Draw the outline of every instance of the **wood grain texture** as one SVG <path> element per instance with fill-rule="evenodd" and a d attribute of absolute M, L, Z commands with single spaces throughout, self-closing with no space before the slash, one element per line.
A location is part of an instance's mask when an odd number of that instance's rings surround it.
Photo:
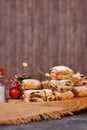
<path fill-rule="evenodd" d="M 87 57 L 86 59 L 87 53 L 87 0 L 0 0 L 0 67 L 6 68 L 5 69 L 10 77 L 12 77 L 17 73 L 30 73 L 36 78 L 42 80 L 46 79 L 45 77 L 40 71 L 41 69 L 44 73 L 45 72 L 49 71 L 49 68 L 56 65 L 66 65 L 85 74 L 87 74 Z M 23 68 L 21 64 L 23 61 L 27 62 L 31 65 L 27 68 Z"/>

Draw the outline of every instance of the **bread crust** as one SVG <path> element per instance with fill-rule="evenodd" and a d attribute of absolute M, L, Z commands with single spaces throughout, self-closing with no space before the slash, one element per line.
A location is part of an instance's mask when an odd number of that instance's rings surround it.
<path fill-rule="evenodd" d="M 42 89 L 42 85 L 40 81 L 35 79 L 26 79 L 22 81 L 21 89 L 24 90 L 32 89 L 35 90 Z"/>
<path fill-rule="evenodd" d="M 48 89 L 55 90 L 59 92 L 65 92 L 69 90 L 73 90 L 74 86 L 74 84 L 71 80 L 67 79 L 68 80 L 53 80 L 49 81 L 45 80 L 47 81 L 42 81 L 43 88 Z"/>
<path fill-rule="evenodd" d="M 26 102 L 36 102 L 49 101 L 53 101 L 57 100 L 55 101 L 60 100 L 70 99 L 74 98 L 74 96 L 73 92 L 69 90 L 69 91 L 63 93 L 55 91 L 53 91 L 49 89 L 44 89 L 42 90 L 25 90 L 22 95 L 22 99 Z"/>
<path fill-rule="evenodd" d="M 49 74 L 50 72 L 50 77 L 53 79 L 66 79 L 71 78 L 74 73 L 75 72 L 71 69 L 65 66 L 56 66 L 51 68 Z"/>
<path fill-rule="evenodd" d="M 64 100 L 68 99 L 66 100 L 74 98 L 74 96 L 73 92 L 69 90 L 69 91 L 62 93 L 55 91 L 54 90 L 55 97 L 56 95 L 56 100 Z"/>
<path fill-rule="evenodd" d="M 75 86 L 82 86 L 87 85 L 87 77 L 85 75 L 78 73 L 77 73 L 73 75 L 72 79 L 74 83 Z"/>
<path fill-rule="evenodd" d="M 87 96 L 87 86 L 78 86 L 74 88 L 73 91 L 75 97 L 83 97 Z"/>
<path fill-rule="evenodd" d="M 55 96 L 52 90 L 48 89 L 43 89 L 41 90 L 25 90 L 22 95 L 22 99 L 26 102 L 33 101 L 31 102 L 35 101 L 37 102 L 44 101 L 54 101 L 55 100 Z"/>

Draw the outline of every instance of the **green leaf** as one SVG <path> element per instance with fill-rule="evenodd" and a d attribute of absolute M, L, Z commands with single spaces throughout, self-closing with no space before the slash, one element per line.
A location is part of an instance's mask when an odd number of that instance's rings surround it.
<path fill-rule="evenodd" d="M 26 77 L 18 77 L 17 80 L 21 82 L 25 79 L 30 79 L 34 78 L 30 75 Z"/>

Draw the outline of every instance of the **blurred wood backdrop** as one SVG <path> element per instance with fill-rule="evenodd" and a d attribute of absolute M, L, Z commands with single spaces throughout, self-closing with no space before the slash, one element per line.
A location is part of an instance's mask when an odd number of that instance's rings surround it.
<path fill-rule="evenodd" d="M 5 68 L 5 69 L 10 77 L 14 77 L 15 74 L 20 73 L 30 73 L 36 78 L 41 80 L 45 79 L 44 75 L 43 74 L 39 72 L 39 68 L 42 72 L 46 72 L 49 71 L 49 68 L 56 65 L 65 65 L 70 67 L 76 71 L 77 70 L 81 71 L 82 73 L 87 74 L 87 57 L 86 59 L 87 53 L 87 0 L 0 0 L 0 67 Z M 24 61 L 29 63 L 30 65 L 29 67 L 25 68 L 21 65 Z"/>

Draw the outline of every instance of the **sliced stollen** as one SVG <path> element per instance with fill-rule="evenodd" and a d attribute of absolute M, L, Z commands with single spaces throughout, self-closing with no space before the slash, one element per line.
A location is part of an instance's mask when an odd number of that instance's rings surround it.
<path fill-rule="evenodd" d="M 68 67 L 66 66 L 55 66 L 51 68 L 50 69 L 49 74 L 50 72 L 50 77 L 53 79 L 66 79 L 71 78 L 74 73 L 74 71 Z"/>

